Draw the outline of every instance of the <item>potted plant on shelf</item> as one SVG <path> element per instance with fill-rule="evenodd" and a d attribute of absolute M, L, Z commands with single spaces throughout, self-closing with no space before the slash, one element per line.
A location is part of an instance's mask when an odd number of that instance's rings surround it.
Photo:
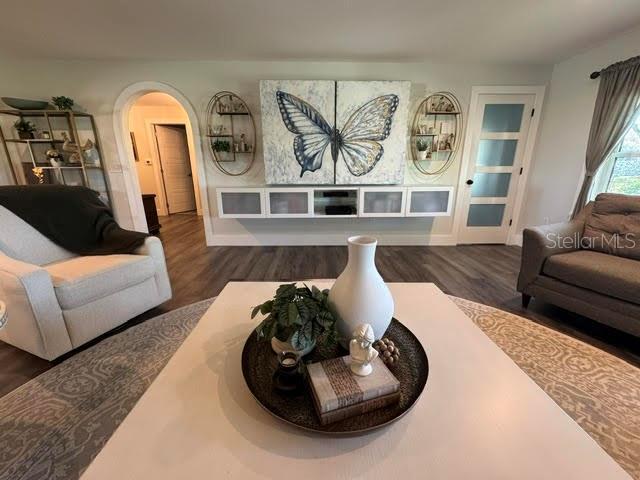
<path fill-rule="evenodd" d="M 16 130 L 20 139 L 34 139 L 34 133 L 37 127 L 31 122 L 23 119 L 19 119 L 14 123 L 14 127 Z"/>
<path fill-rule="evenodd" d="M 280 285 L 276 291 L 275 297 L 253 308 L 251 319 L 259 313 L 267 316 L 256 328 L 257 339 L 270 341 L 273 349 L 277 354 L 286 351 L 294 351 L 300 356 L 306 355 L 320 342 L 334 341 L 336 339 L 335 318 L 328 305 L 328 290 L 321 291 L 316 287 L 298 287 L 293 283 Z"/>
<path fill-rule="evenodd" d="M 225 140 L 220 140 L 218 139 L 213 142 L 212 146 L 214 151 L 219 152 L 230 152 L 231 148 L 230 147 L 230 142 Z"/>
<path fill-rule="evenodd" d="M 68 97 L 64 96 L 55 96 L 57 97 L 52 97 L 52 102 L 58 109 L 59 110 L 70 110 L 73 108 L 74 104 L 74 100 Z"/>
<path fill-rule="evenodd" d="M 418 151 L 419 159 L 421 160 L 425 160 L 428 158 L 429 144 L 430 143 L 423 139 L 418 139 L 416 143 L 416 147 Z"/>

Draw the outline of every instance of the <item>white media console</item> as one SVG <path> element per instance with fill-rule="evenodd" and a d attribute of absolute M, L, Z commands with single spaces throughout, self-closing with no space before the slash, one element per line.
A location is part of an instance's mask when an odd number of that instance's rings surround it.
<path fill-rule="evenodd" d="M 454 187 L 446 186 L 370 186 L 362 187 L 340 186 L 321 186 L 297 187 L 233 187 L 217 188 L 216 192 L 219 218 L 346 218 L 369 217 L 431 217 L 451 215 Z"/>

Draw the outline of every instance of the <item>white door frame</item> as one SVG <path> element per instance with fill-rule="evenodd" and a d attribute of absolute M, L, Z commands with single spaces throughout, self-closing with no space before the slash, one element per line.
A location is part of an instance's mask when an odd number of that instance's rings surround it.
<path fill-rule="evenodd" d="M 150 142 L 156 188 L 159 193 L 159 202 L 161 203 L 163 212 L 168 215 L 166 198 L 164 189 L 164 185 L 161 170 L 161 161 L 159 153 L 157 149 L 157 143 L 155 137 L 154 126 L 159 125 L 175 125 L 184 126 L 187 136 L 187 141 L 189 153 L 189 157 L 193 178 L 192 177 L 195 197 L 197 214 L 202 216 L 202 208 L 200 200 L 198 172 L 197 165 L 195 158 L 194 148 L 195 143 L 192 134 L 186 122 L 180 119 L 158 118 L 145 119 L 145 132 Z"/>
<path fill-rule="evenodd" d="M 129 130 L 129 113 L 130 109 L 140 97 L 146 94 L 156 92 L 166 93 L 178 101 L 187 113 L 191 127 L 191 133 L 194 140 L 195 156 L 197 168 L 198 183 L 207 245 L 213 244 L 213 232 L 206 181 L 203 149 L 198 117 L 195 110 L 189 101 L 180 91 L 165 83 L 153 81 L 145 81 L 132 84 L 122 91 L 115 102 L 113 117 L 116 146 L 122 167 L 122 173 L 126 195 L 128 199 L 134 229 L 141 231 L 148 231 L 142 200 L 139 182 Z"/>
<path fill-rule="evenodd" d="M 476 161 L 471 157 L 474 134 L 477 130 L 478 124 L 482 119 L 477 110 L 480 95 L 503 95 L 526 94 L 535 96 L 533 106 L 535 113 L 531 120 L 522 161 L 523 174 L 519 175 L 516 185 L 517 190 L 511 219 L 512 223 L 508 228 L 507 245 L 519 244 L 520 238 L 518 227 L 521 210 L 527 187 L 531 161 L 540 120 L 546 86 L 473 86 L 472 91 L 468 117 L 469 121 L 466 130 L 462 156 L 455 210 L 454 237 L 457 244 L 458 242 L 460 231 L 467 219 L 467 213 L 465 209 L 465 196 L 469 187 L 466 183 L 467 177 L 471 162 Z"/>

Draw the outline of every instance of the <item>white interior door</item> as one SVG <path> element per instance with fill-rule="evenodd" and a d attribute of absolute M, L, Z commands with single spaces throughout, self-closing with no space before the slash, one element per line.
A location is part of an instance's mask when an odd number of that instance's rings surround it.
<path fill-rule="evenodd" d="M 518 188 L 524 183 L 519 181 L 523 171 L 523 162 L 527 144 L 536 94 L 479 94 L 474 117 L 470 119 L 467 144 L 469 156 L 467 172 L 462 172 L 464 193 L 462 213 L 463 218 L 458 237 L 458 243 L 506 243 L 513 217 L 513 213 Z"/>
<path fill-rule="evenodd" d="M 154 130 L 167 204 L 168 214 L 196 210 L 196 204 L 186 130 L 183 125 L 154 125 Z"/>

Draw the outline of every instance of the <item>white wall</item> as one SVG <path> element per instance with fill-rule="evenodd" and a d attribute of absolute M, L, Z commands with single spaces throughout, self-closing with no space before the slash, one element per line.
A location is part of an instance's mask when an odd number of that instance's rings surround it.
<path fill-rule="evenodd" d="M 572 211 L 582 179 L 587 141 L 598 87 L 598 80 L 591 80 L 589 76 L 591 72 L 604 68 L 611 64 L 640 54 L 640 27 L 615 37 L 604 44 L 560 63 L 554 66 L 539 138 L 534 159 L 521 223 L 522 227 L 565 221 Z"/>
<path fill-rule="evenodd" d="M 115 145 L 112 114 L 116 98 L 127 86 L 140 81 L 153 80 L 167 83 L 182 92 L 190 101 L 200 116 L 201 132 L 205 131 L 204 111 L 211 96 L 219 90 L 231 90 L 243 97 L 254 113 L 260 132 L 259 79 L 307 79 L 408 80 L 412 82 L 412 114 L 420 99 L 429 93 L 441 90 L 451 91 L 457 96 L 466 114 L 472 85 L 544 85 L 551 78 L 550 66 L 408 63 L 270 62 L 55 62 L 0 60 L 0 91 L 3 95 L 37 99 L 60 95 L 70 96 L 94 115 L 101 138 L 117 216 L 124 226 L 131 226 L 131 214 L 123 188 L 122 169 Z M 329 219 L 323 221 L 278 219 L 256 220 L 213 219 L 213 230 L 220 240 L 250 243 L 272 243 L 285 234 L 301 240 L 315 238 L 315 243 L 334 238 L 337 243 L 348 233 L 379 233 L 382 243 L 398 237 L 409 243 L 447 242 L 453 226 L 452 217 L 440 217 L 435 219 L 361 219 L 357 220 Z M 211 210 L 215 216 L 215 186 L 258 185 L 265 181 L 259 143 L 256 163 L 248 174 L 239 178 L 226 177 L 218 172 L 205 151 L 206 173 Z M 460 153 L 457 162 L 440 178 L 427 178 L 416 174 L 410 167 L 405 182 L 455 185 L 458 179 Z"/>

